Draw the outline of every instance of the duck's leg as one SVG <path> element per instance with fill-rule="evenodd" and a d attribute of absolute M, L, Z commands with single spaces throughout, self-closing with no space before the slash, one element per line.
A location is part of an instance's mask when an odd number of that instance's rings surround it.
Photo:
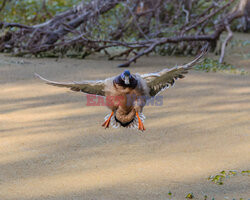
<path fill-rule="evenodd" d="M 114 112 L 112 111 L 109 117 L 102 125 L 104 128 L 105 126 L 105 129 L 109 127 L 111 118 L 113 116 Z"/>
<path fill-rule="evenodd" d="M 144 127 L 144 126 L 139 116 L 138 112 L 136 112 L 136 115 L 138 119 L 138 129 L 142 131 L 146 130 Z"/>

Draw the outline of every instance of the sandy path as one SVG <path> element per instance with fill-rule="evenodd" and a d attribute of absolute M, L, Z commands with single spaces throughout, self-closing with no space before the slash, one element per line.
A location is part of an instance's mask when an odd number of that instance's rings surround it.
<path fill-rule="evenodd" d="M 225 185 L 219 186 L 209 182 L 206 178 L 223 170 L 245 170 L 250 168 L 250 76 L 206 73 L 191 71 L 186 78 L 180 81 L 172 88 L 163 93 L 164 99 L 164 105 L 160 107 L 152 106 L 146 107 L 144 113 L 147 117 L 145 124 L 147 131 L 142 133 L 125 129 L 113 129 L 105 130 L 100 126 L 104 117 L 109 111 L 104 107 L 86 107 L 86 95 L 70 92 L 66 89 L 58 88 L 46 85 L 33 77 L 33 72 L 37 72 L 49 79 L 56 80 L 66 80 L 99 79 L 120 73 L 121 69 L 116 68 L 118 61 L 108 62 L 101 58 L 97 60 L 83 60 L 58 59 L 31 59 L 9 58 L 0 54 L 0 194 L 0 200 L 44 200 L 51 199 L 62 200 L 75 199 L 98 200 L 167 199 L 169 190 L 173 193 L 173 199 L 183 199 L 189 192 L 193 192 L 196 199 L 203 199 L 204 194 L 217 199 L 250 198 L 250 177 L 240 175 L 225 181 Z M 171 66 L 192 59 L 188 58 L 182 59 L 158 57 L 159 58 L 145 58 L 131 68 L 132 72 L 144 73 L 158 70 L 167 64 Z M 244 60 L 245 66 L 249 65 L 250 60 Z"/>

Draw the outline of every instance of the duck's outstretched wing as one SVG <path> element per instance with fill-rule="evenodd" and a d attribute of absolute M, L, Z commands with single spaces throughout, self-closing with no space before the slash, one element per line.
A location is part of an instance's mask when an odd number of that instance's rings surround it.
<path fill-rule="evenodd" d="M 159 72 L 154 73 L 146 74 L 141 75 L 142 78 L 146 80 L 147 85 L 149 89 L 149 95 L 151 96 L 155 96 L 162 91 L 170 86 L 173 86 L 176 80 L 180 78 L 184 78 L 185 76 L 183 75 L 189 72 L 187 71 L 193 67 L 206 53 L 207 52 L 207 48 L 205 48 L 194 60 L 189 63 L 186 64 L 181 66 L 177 66 L 169 69 L 164 69 Z"/>
<path fill-rule="evenodd" d="M 93 81 L 72 82 L 67 83 L 63 82 L 56 82 L 48 80 L 42 77 L 38 74 L 35 73 L 35 77 L 36 76 L 46 82 L 47 84 L 60 87 L 65 87 L 69 88 L 73 91 L 80 92 L 78 91 L 90 94 L 100 95 L 101 96 L 105 96 L 104 87 L 105 89 L 105 84 L 103 80 Z"/>

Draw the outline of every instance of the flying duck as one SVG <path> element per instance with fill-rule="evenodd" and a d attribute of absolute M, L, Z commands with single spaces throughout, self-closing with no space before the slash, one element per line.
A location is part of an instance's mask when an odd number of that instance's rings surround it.
<path fill-rule="evenodd" d="M 143 124 L 145 118 L 142 112 L 147 100 L 154 97 L 167 88 L 174 85 L 175 80 L 179 79 L 184 78 L 184 74 L 195 65 L 206 52 L 207 51 L 202 51 L 203 52 L 191 62 L 181 66 L 177 66 L 172 68 L 167 68 L 155 73 L 145 74 L 141 75 L 136 73 L 137 74 L 131 74 L 129 70 L 124 70 L 120 75 L 102 80 L 93 81 L 71 82 L 68 83 L 51 81 L 44 78 L 37 74 L 35 75 L 46 82 L 47 84 L 60 87 L 65 87 L 69 88 L 73 91 L 102 96 L 105 96 L 108 100 L 107 107 L 111 110 L 111 114 L 107 115 L 103 124 L 101 125 L 105 128 L 109 128 L 110 124 L 114 127 L 121 127 L 136 128 L 144 132 L 145 128 Z"/>

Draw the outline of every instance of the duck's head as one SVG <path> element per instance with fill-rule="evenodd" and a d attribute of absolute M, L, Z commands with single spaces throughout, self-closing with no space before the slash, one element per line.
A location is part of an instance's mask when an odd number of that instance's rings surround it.
<path fill-rule="evenodd" d="M 121 79 L 124 81 L 125 85 L 129 85 L 130 83 L 131 75 L 129 70 L 124 70 L 124 71 L 121 75 Z"/>
<path fill-rule="evenodd" d="M 130 88 L 134 89 L 137 85 L 138 82 L 134 75 L 131 74 L 129 70 L 124 70 L 121 74 L 114 79 L 114 83 L 119 85 L 125 88 Z"/>

